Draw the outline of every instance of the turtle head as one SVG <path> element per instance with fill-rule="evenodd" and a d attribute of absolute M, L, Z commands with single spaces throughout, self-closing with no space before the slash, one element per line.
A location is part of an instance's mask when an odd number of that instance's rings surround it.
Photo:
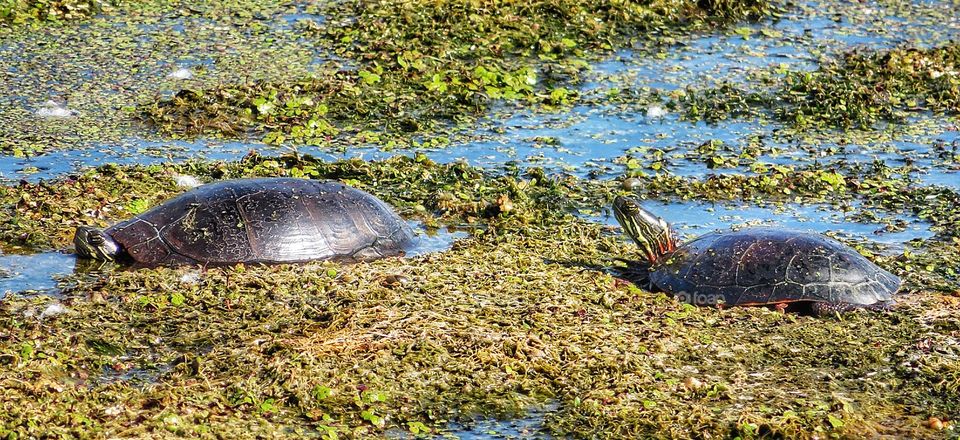
<path fill-rule="evenodd" d="M 627 235 L 634 240 L 644 253 L 650 264 L 654 264 L 664 255 L 676 249 L 677 241 L 671 228 L 667 222 L 641 207 L 637 200 L 627 197 L 619 196 L 614 200 L 613 208 L 615 216 Z"/>
<path fill-rule="evenodd" d="M 76 231 L 74 239 L 75 249 L 77 254 L 82 257 L 110 261 L 115 260 L 120 251 L 119 245 L 108 235 L 103 230 L 87 226 L 79 226 Z"/>

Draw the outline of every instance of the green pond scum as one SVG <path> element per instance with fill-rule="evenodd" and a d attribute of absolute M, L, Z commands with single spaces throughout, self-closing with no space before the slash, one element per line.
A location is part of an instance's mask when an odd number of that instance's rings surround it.
<path fill-rule="evenodd" d="M 159 1 L 75 1 L 5 0 L 0 3 L 0 34 L 8 44 L 0 46 L 0 70 L 12 73 L 0 82 L 11 94 L 0 99 L 0 152 L 26 157 L 60 149 L 94 146 L 137 138 L 214 136 L 245 139 L 252 135 L 269 144 L 304 144 L 343 147 L 376 144 L 385 148 L 446 145 L 452 136 L 469 136 L 468 127 L 493 108 L 519 106 L 545 112 L 567 108 L 581 99 L 577 88 L 590 61 L 636 42 L 673 44 L 677 35 L 775 15 L 784 5 L 766 0 L 625 2 L 552 0 L 533 2 L 381 1 L 297 3 L 274 0 L 238 0 L 210 3 Z M 72 116 L 47 121 L 36 117 L 48 98 L 65 102 Z M 179 67 L 188 69 L 192 76 L 181 78 L 169 75 Z"/>
<path fill-rule="evenodd" d="M 490 172 L 461 163 L 437 164 L 422 156 L 327 162 L 300 155 L 250 156 L 239 162 L 195 162 L 146 167 L 105 166 L 53 181 L 0 187 L 2 237 L 7 246 L 67 249 L 72 229 L 79 224 L 108 225 L 178 193 L 174 176 L 187 174 L 206 180 L 252 176 L 291 176 L 338 179 L 369 191 L 398 207 L 400 213 L 435 227 L 453 226 L 473 232 L 446 252 L 351 265 L 318 262 L 304 265 L 129 270 L 113 267 L 64 277 L 62 296 L 8 296 L 0 304 L 0 385 L 4 390 L 0 434 L 14 439 L 39 435 L 97 437 L 177 435 L 264 437 L 303 435 L 328 438 L 441 434 L 449 422 L 483 415 L 519 417 L 540 406 L 558 405 L 545 416 L 544 427 L 555 435 L 581 437 L 759 437 L 855 438 L 864 436 L 941 437 L 960 409 L 960 346 L 954 317 L 960 310 L 958 207 L 956 191 L 908 184 L 891 169 L 782 169 L 750 177 L 673 178 L 644 176 L 634 195 L 689 198 L 814 201 L 837 195 L 878 212 L 897 212 L 917 198 L 940 200 L 915 213 L 939 228 L 936 236 L 899 254 L 866 254 L 907 281 L 897 308 L 887 313 L 856 313 L 821 319 L 758 308 L 712 309 L 686 305 L 618 278 L 638 253 L 618 232 L 569 214 L 581 207 L 601 207 L 622 190 L 619 182 L 578 180 L 537 170 Z M 55 304 L 67 309 L 61 314 L 44 313 Z"/>
<path fill-rule="evenodd" d="M 602 179 L 510 164 L 485 169 L 462 162 L 438 163 L 415 151 L 383 160 L 321 160 L 302 154 L 250 155 L 234 161 L 189 160 L 153 165 L 103 165 L 50 179 L 0 183 L 0 249 L 6 254 L 69 250 L 77 225 L 109 226 L 183 192 L 176 178 L 189 175 L 203 181 L 260 176 L 336 179 L 372 193 L 430 231 L 446 227 L 469 233 L 445 251 L 350 265 L 321 262 L 298 265 L 133 269 L 78 261 L 78 271 L 61 277 L 57 294 L 10 293 L 0 299 L 0 438 L 378 438 L 426 438 L 449 435 L 451 424 L 479 417 L 522 418 L 542 414 L 546 434 L 576 438 L 956 438 L 960 406 L 960 197 L 956 189 L 919 183 L 916 163 L 768 163 L 778 150 L 757 134 L 742 146 L 711 140 L 689 147 L 634 147 L 604 166 L 619 178 Z M 748 37 L 755 31 L 740 26 L 808 6 L 763 0 L 535 1 L 369 0 L 342 2 L 235 0 L 225 2 L 0 0 L 0 87 L 14 92 L 0 98 L 0 151 L 24 157 L 61 149 L 117 145 L 125 139 L 169 141 L 171 137 L 214 137 L 282 145 L 442 147 L 490 126 L 485 120 L 518 111 L 557 112 L 579 105 L 598 107 L 661 104 L 693 121 L 753 118 L 777 120 L 803 137 L 822 130 L 864 129 L 929 112 L 955 117 L 958 110 L 957 44 L 824 55 L 810 72 L 778 67 L 753 88 L 735 82 L 665 91 L 614 81 L 586 90 L 592 62 L 629 47 L 640 56 L 661 56 L 697 32 L 721 29 Z M 768 206 L 825 205 L 890 232 L 904 229 L 905 218 L 928 225 L 932 235 L 896 247 L 838 237 L 905 281 L 896 309 L 816 318 L 757 307 L 717 309 L 684 304 L 631 281 L 639 250 L 616 229 L 584 217 L 608 210 L 614 196 L 629 194 L 644 200 Z M 63 99 L 73 118 L 39 120 L 37 96 Z M 696 176 L 672 174 L 682 160 L 729 172 Z M 956 147 L 939 145 L 934 166 L 956 166 Z M 866 142 L 869 132 L 850 130 L 845 143 Z M 544 136 L 536 142 L 562 148 L 561 138 Z M 169 76 L 178 67 L 188 68 L 192 77 Z"/>
<path fill-rule="evenodd" d="M 0 25 L 20 25 L 45 21 L 58 21 L 83 19 L 110 9 L 117 1 L 87 0 L 68 0 L 64 1 L 52 0 L 1 0 L 0 5 Z"/>
<path fill-rule="evenodd" d="M 316 145 L 379 143 L 409 147 L 415 134 L 462 131 L 462 125 L 476 121 L 498 103 L 548 111 L 568 107 L 579 100 L 580 71 L 589 68 L 586 61 L 637 41 L 650 41 L 676 31 L 704 29 L 735 21 L 769 16 L 777 9 L 768 1 L 678 1 L 624 2 L 559 0 L 484 2 L 435 0 L 413 2 L 400 0 L 392 1 L 333 2 L 316 8 L 331 25 L 304 24 L 305 33 L 340 58 L 303 78 L 286 78 L 280 81 L 228 84 L 205 90 L 182 89 L 174 96 L 141 106 L 140 117 L 164 133 L 189 136 L 206 135 L 235 137 L 253 130 L 267 143 L 291 142 Z"/>
<path fill-rule="evenodd" d="M 158 136 L 142 128 L 137 117 L 137 105 L 184 88 L 207 88 L 218 84 L 269 81 L 306 75 L 311 62 L 323 57 L 319 50 L 305 49 L 299 33 L 284 18 L 297 12 L 298 5 L 280 1 L 173 2 L 164 0 L 117 2 L 102 13 L 84 19 L 7 24 L 0 20 L 0 76 L 0 86 L 9 92 L 0 98 L 0 152 L 15 156 L 31 156 L 55 150 L 122 144 L 131 140 L 159 140 Z M 71 115 L 58 117 L 40 116 L 48 100 L 60 101 Z"/>
<path fill-rule="evenodd" d="M 771 113 L 777 118 L 800 129 L 819 128 L 870 129 L 879 121 L 903 122 L 911 114 L 923 111 L 955 115 L 960 111 L 960 44 L 953 43 L 927 49 L 912 47 L 875 51 L 853 51 L 844 54 L 838 59 L 823 63 L 816 72 L 785 71 L 776 81 L 771 90 L 749 91 L 732 84 L 702 90 L 690 89 L 673 104 L 683 108 L 687 118 L 714 122 L 731 117 L 757 117 L 762 110 Z"/>

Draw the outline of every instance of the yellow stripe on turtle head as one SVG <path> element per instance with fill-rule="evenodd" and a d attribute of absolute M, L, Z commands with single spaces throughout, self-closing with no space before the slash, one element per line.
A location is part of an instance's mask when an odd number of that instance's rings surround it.
<path fill-rule="evenodd" d="M 673 251 L 676 247 L 676 240 L 668 223 L 661 218 L 642 208 L 636 200 L 628 197 L 619 196 L 614 201 L 613 208 L 615 216 L 627 235 L 633 239 L 643 252 L 650 264 L 655 263 L 665 254 Z"/>

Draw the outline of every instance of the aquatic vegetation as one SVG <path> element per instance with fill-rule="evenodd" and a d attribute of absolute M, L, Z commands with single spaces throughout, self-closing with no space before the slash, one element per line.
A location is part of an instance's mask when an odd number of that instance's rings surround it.
<path fill-rule="evenodd" d="M 371 193 L 396 206 L 401 214 L 418 216 L 429 224 L 469 225 L 486 218 L 504 222 L 499 229 L 541 223 L 550 218 L 562 218 L 581 208 L 606 209 L 616 193 L 624 190 L 618 181 L 596 181 L 546 173 L 541 169 L 491 171 L 458 162 L 439 164 L 422 155 L 393 157 L 382 161 L 344 160 L 330 162 L 295 154 L 271 157 L 252 154 L 240 162 L 192 162 L 152 166 L 125 166 L 105 165 L 59 181 L 0 186 L 0 201 L 6 209 L 0 211 L 0 239 L 9 244 L 45 248 L 67 247 L 75 227 L 81 224 L 104 226 L 138 213 L 184 190 L 183 176 L 192 176 L 191 182 L 243 177 L 289 176 L 340 180 Z M 667 173 L 647 174 L 624 166 L 633 183 L 624 187 L 642 198 L 720 201 L 733 200 L 792 203 L 860 203 L 863 209 L 909 213 L 930 222 L 934 231 L 945 237 L 956 237 L 960 228 L 960 194 L 946 187 L 918 186 L 907 171 L 882 165 L 836 167 L 771 165 L 758 162 L 751 166 L 753 174 L 720 174 L 701 177 L 683 177 Z"/>
<path fill-rule="evenodd" d="M 341 69 L 341 61 L 315 75 L 294 81 L 227 85 L 203 90 L 183 89 L 173 98 L 164 98 L 142 108 L 142 117 L 167 134 L 237 136 L 254 129 L 269 143 L 291 142 L 328 145 L 335 136 L 347 137 L 359 143 L 392 141 L 409 144 L 411 133 L 436 132 L 454 122 L 468 122 L 488 112 L 493 104 L 529 105 L 538 109 L 562 108 L 576 102 L 579 71 L 587 67 L 584 59 L 624 46 L 636 39 L 651 40 L 653 30 L 661 34 L 768 16 L 776 9 L 766 0 L 739 2 L 652 2 L 645 4 L 621 2 L 550 0 L 533 3 L 509 1 L 490 4 L 426 0 L 418 2 L 335 2 L 318 9 L 328 18 L 329 25 L 310 25 L 307 30 L 321 44 L 349 62 L 355 69 Z"/>
<path fill-rule="evenodd" d="M 443 118 L 450 120 L 470 116 L 477 117 L 487 111 L 489 96 L 552 100 L 549 94 L 539 98 L 533 92 L 536 76 L 531 69 L 525 68 L 512 72 L 498 72 L 479 67 L 468 72 L 448 72 L 448 77 L 432 77 L 436 84 L 393 82 L 398 78 L 365 71 L 340 71 L 324 73 L 293 83 L 257 83 L 204 91 L 182 90 L 172 98 L 157 103 L 147 110 L 147 120 L 167 132 L 191 135 L 207 134 L 236 137 L 258 127 L 283 127 L 265 132 L 264 141 L 270 143 L 296 142 L 300 144 L 325 145 L 343 130 L 366 141 L 379 140 L 378 132 L 417 132 L 436 129 L 436 123 Z M 454 91 L 445 84 L 446 79 L 455 82 L 458 87 Z"/>
<path fill-rule="evenodd" d="M 875 52 L 857 51 L 845 53 L 836 61 L 824 64 L 816 72 L 787 72 L 774 91 L 747 91 L 730 83 L 714 89 L 690 90 L 678 100 L 677 104 L 684 107 L 686 116 L 695 120 L 716 121 L 730 117 L 758 117 L 763 110 L 771 112 L 778 118 L 800 129 L 824 127 L 829 128 L 869 128 L 878 121 L 902 121 L 910 112 L 925 111 L 953 114 L 960 112 L 960 44 L 951 44 L 928 49 L 902 48 Z"/>
<path fill-rule="evenodd" d="M 440 222 L 466 225 L 488 217 L 501 217 L 502 227 L 542 222 L 547 217 L 570 215 L 562 209 L 550 210 L 532 208 L 552 203 L 562 207 L 567 189 L 559 182 L 546 178 L 541 171 L 534 170 L 528 175 L 515 174 L 492 177 L 481 169 L 461 163 L 438 164 L 421 155 L 413 157 L 398 156 L 382 161 L 349 160 L 326 162 L 307 156 L 289 155 L 274 157 L 251 155 L 240 162 L 192 162 L 180 165 L 122 167 L 106 165 L 58 182 L 22 183 L 15 186 L 0 186 L 0 200 L 5 208 L 0 215 L 5 224 L 0 229 L 0 239 L 9 244 L 37 247 L 63 247 L 69 243 L 75 227 L 81 224 L 106 225 L 139 212 L 185 190 L 177 183 L 184 174 L 203 180 L 263 176 L 284 176 L 335 179 L 372 193 L 398 208 L 402 214 L 419 216 L 431 226 Z"/>
<path fill-rule="evenodd" d="M 538 56 L 547 60 L 579 55 L 584 50 L 612 48 L 632 39 L 649 40 L 652 30 L 670 32 L 671 26 L 687 31 L 735 21 L 760 19 L 776 11 L 775 3 L 763 0 L 735 1 L 653 1 L 641 3 L 600 1 L 542 0 L 527 2 L 512 0 L 492 4 L 443 0 L 427 0 L 415 2 L 392 1 L 331 4 L 324 12 L 333 17 L 338 25 L 318 30 L 336 43 L 339 55 L 390 68 L 405 67 L 418 52 L 438 59 L 422 59 L 419 63 L 442 64 L 449 58 L 464 60 L 488 60 L 492 57 L 509 59 L 518 56 Z"/>
<path fill-rule="evenodd" d="M 682 107 L 684 117 L 693 120 L 702 120 L 713 123 L 730 118 L 740 118 L 763 117 L 762 110 L 769 102 L 769 97 L 760 92 L 749 92 L 731 84 L 724 84 L 717 88 L 698 90 L 688 88 L 677 100 L 675 105 Z"/>
<path fill-rule="evenodd" d="M 450 421 L 485 415 L 522 418 L 539 405 L 551 408 L 544 425 L 552 434 L 576 437 L 860 438 L 874 436 L 933 438 L 955 435 L 960 403 L 960 341 L 955 320 L 960 308 L 960 197 L 956 189 L 922 185 L 911 162 L 902 167 L 829 161 L 836 152 L 805 166 L 767 163 L 783 147 L 757 133 L 742 141 L 700 140 L 668 146 L 631 145 L 626 155 L 581 178 L 515 163 L 484 169 L 460 162 L 438 164 L 423 156 L 325 161 L 302 155 L 249 156 L 238 162 L 193 161 L 152 166 L 102 166 L 44 180 L 0 184 L 0 247 L 4 252 L 67 249 L 77 224 L 108 225 L 142 211 L 200 182 L 234 177 L 283 176 L 337 179 L 369 191 L 431 228 L 453 227 L 470 233 L 446 252 L 369 263 L 130 270 L 89 266 L 62 278 L 58 297 L 10 294 L 0 301 L 0 437 L 312 436 L 330 438 L 443 434 Z M 285 2 L 169 3 L 130 7 L 128 18 L 93 17 L 82 28 L 63 26 L 61 37 L 17 34 L 17 38 L 42 40 L 44 49 L 2 61 L 24 97 L 5 98 L 0 109 L 0 148 L 15 155 L 120 138 L 132 115 L 147 120 L 166 134 L 261 138 L 269 142 L 329 145 L 443 145 L 482 115 L 524 107 L 532 111 L 642 104 L 641 117 L 665 119 L 691 108 L 690 119 L 782 118 L 805 132 L 893 120 L 916 109 L 956 113 L 954 47 L 851 54 L 806 78 L 785 70 L 763 77 L 768 90 L 730 84 L 711 91 L 688 88 L 669 93 L 619 82 L 580 91 L 587 62 L 638 41 L 666 51 L 692 31 L 777 13 L 768 1 L 522 2 L 387 1 L 296 4 Z M 765 206 L 830 205 L 850 218 L 895 230 L 918 218 L 930 224 L 934 237 L 886 247 L 864 238 L 839 237 L 906 281 L 899 308 L 889 313 L 866 313 L 817 319 L 758 308 L 697 308 L 624 281 L 638 250 L 612 228 L 582 218 L 605 210 L 615 195 L 626 193 L 652 200 L 740 201 Z M 38 121 L 36 109 L 49 96 L 64 96 L 76 118 Z M 955 166 L 956 144 L 934 145 L 934 166 Z M 549 132 L 530 139 L 545 148 L 564 148 L 564 136 Z M 57 62 L 57 72 L 44 72 L 42 60 L 65 53 L 85 63 Z M 672 175 L 691 163 L 718 174 Z M 169 76 L 183 61 L 194 77 Z M 788 154 L 818 149 L 816 144 L 789 147 Z M 170 33 L 170 16 L 184 30 Z M 325 19 L 289 21 L 302 14 Z M 200 56 L 178 60 L 179 51 Z"/>
<path fill-rule="evenodd" d="M 102 12 L 117 4 L 121 0 L 1 0 L 0 5 L 0 25 L 7 24 L 20 24 L 41 21 L 51 21 L 72 20 L 85 18 Z"/>
<path fill-rule="evenodd" d="M 906 112 L 921 109 L 940 112 L 957 113 L 960 107 L 960 45 L 953 44 L 930 49 L 903 48 L 876 53 L 848 53 L 835 64 L 822 67 L 819 72 L 809 74 L 793 73 L 787 76 L 784 89 L 780 94 L 787 104 L 780 116 L 801 126 L 814 125 L 825 125 L 843 128 L 853 127 L 868 128 L 877 120 L 899 120 Z"/>
<path fill-rule="evenodd" d="M 110 223 L 143 199 L 149 204 L 179 191 L 175 176 L 188 175 L 203 179 L 276 174 L 339 179 L 366 189 L 430 224 L 466 226 L 473 234 L 444 253 L 346 266 L 324 262 L 305 265 L 121 271 L 68 277 L 62 299 L 8 296 L 0 304 L 0 384 L 5 391 L 0 435 L 93 433 L 106 436 L 261 432 L 357 437 L 383 434 L 385 429 L 441 432 L 448 421 L 481 413 L 521 417 L 529 408 L 552 402 L 560 406 L 545 417 L 548 430 L 577 437 L 665 435 L 687 437 L 707 432 L 726 437 L 863 435 L 934 436 L 927 419 L 947 420 L 960 409 L 960 370 L 953 361 L 960 351 L 950 316 L 960 311 L 957 274 L 944 271 L 960 256 L 960 241 L 946 230 L 922 250 L 872 259 L 905 277 L 909 289 L 896 312 L 858 314 L 818 320 L 759 308 L 697 309 L 610 276 L 626 269 L 620 258 L 636 259 L 636 249 L 616 232 L 568 213 L 579 204 L 605 204 L 621 189 L 617 182 L 586 183 L 533 170 L 521 174 L 493 173 L 459 163 L 437 164 L 421 156 L 374 161 L 346 160 L 326 163 L 303 155 L 251 156 L 240 162 L 198 162 L 150 167 L 105 166 L 57 181 L 1 187 L 3 242 L 62 247 L 74 223 Z M 716 176 L 702 180 L 641 176 L 635 194 L 660 197 L 714 197 L 807 199 L 837 194 L 882 204 L 887 192 L 937 194 L 945 200 L 933 223 L 957 222 L 956 195 L 946 190 L 891 186 L 891 170 L 792 170 L 784 168 L 749 178 Z"/>
<path fill-rule="evenodd" d="M 184 88 L 204 88 L 216 85 L 303 76 L 309 64 L 320 55 L 321 49 L 305 49 L 299 32 L 273 24 L 293 7 L 287 2 L 263 0 L 189 3 L 150 0 L 118 3 L 115 8 L 81 21 L 65 23 L 38 23 L 26 26 L 0 26 L 0 84 L 7 92 L 0 99 L 0 152 L 6 155 L 29 156 L 57 150 L 86 148 L 127 143 L 130 139 L 157 138 L 153 130 L 146 130 L 134 120 L 136 104 Z M 76 111 L 75 117 L 50 120 L 37 114 L 49 98 L 66 102 L 68 110 Z M 193 75 L 189 80 L 168 76 L 178 67 L 188 68 Z"/>

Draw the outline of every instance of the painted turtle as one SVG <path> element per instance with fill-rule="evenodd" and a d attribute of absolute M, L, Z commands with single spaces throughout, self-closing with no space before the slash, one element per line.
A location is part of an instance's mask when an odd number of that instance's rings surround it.
<path fill-rule="evenodd" d="M 670 226 L 662 219 L 643 209 L 637 201 L 626 197 L 617 197 L 613 206 L 615 216 L 625 231 L 640 247 L 649 265 L 649 282 L 656 288 L 675 296 L 682 301 L 698 304 L 753 305 L 774 305 L 779 308 L 791 305 L 810 305 L 814 314 L 864 307 L 881 308 L 891 304 L 893 295 L 902 284 L 899 278 L 874 264 L 848 246 L 819 234 L 771 228 L 748 228 L 740 230 L 710 233 L 683 244 L 679 244 Z"/>
<path fill-rule="evenodd" d="M 386 203 L 367 193 L 337 182 L 290 178 L 261 178 L 222 181 L 201 186 L 171 199 L 146 212 L 102 230 L 86 226 L 78 227 L 74 239 L 76 251 L 80 256 L 104 260 L 126 260 L 142 266 L 197 264 L 286 263 L 328 259 L 359 261 L 401 254 L 415 243 L 412 230 Z"/>

